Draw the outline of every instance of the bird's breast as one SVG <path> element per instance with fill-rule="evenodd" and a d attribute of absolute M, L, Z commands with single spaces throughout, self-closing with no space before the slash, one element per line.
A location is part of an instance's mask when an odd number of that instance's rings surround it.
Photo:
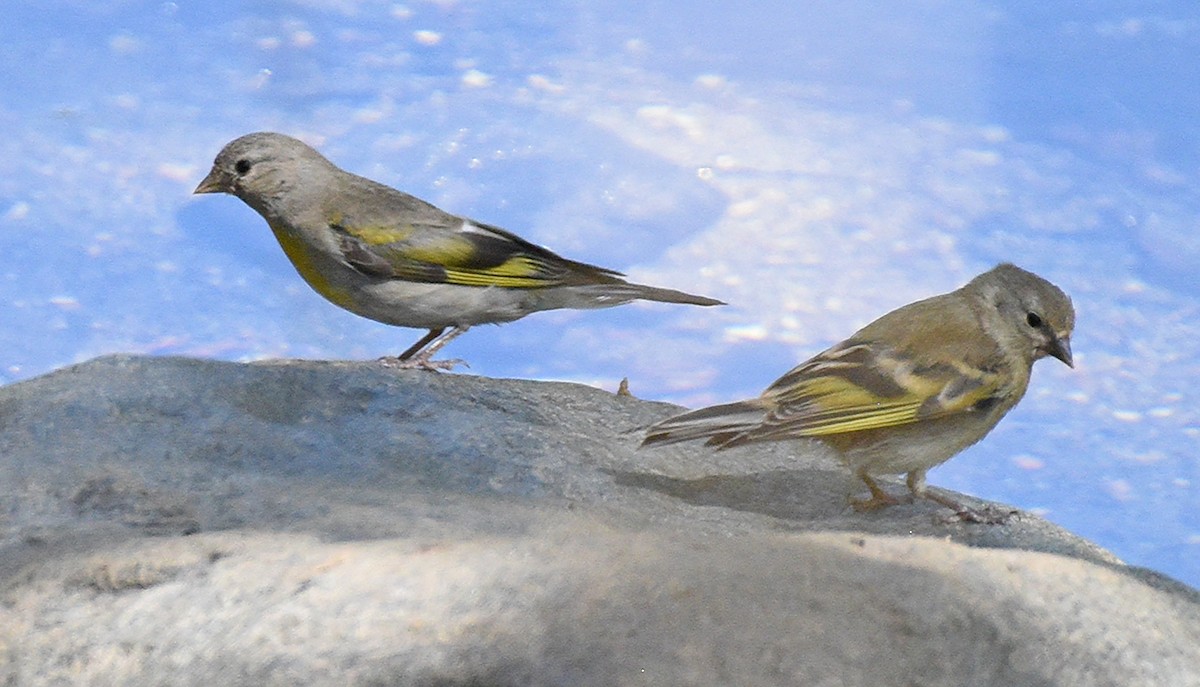
<path fill-rule="evenodd" d="M 269 222 L 272 231 L 284 252 L 301 277 L 318 293 L 333 303 L 354 312 L 354 300 L 351 289 L 334 281 L 335 271 L 345 268 L 330 261 L 312 246 L 294 233 L 276 222 Z"/>

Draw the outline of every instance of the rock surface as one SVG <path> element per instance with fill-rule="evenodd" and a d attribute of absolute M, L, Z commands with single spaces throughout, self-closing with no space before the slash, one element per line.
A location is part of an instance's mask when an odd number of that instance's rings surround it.
<path fill-rule="evenodd" d="M 854 481 L 815 444 L 759 446 L 716 454 L 692 444 L 638 451 L 639 429 L 676 409 L 578 385 L 388 370 L 375 363 L 291 362 L 239 364 L 185 359 L 108 357 L 0 389 L 0 684 L 319 685 L 1200 685 L 1200 594 L 1150 571 L 1126 568 L 1110 554 L 1028 513 L 999 526 L 948 522 L 945 510 L 924 502 L 859 515 L 846 506 Z"/>

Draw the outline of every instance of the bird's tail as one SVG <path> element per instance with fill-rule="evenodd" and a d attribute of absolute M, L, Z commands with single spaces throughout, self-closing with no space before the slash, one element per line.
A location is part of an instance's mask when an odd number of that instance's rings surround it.
<path fill-rule="evenodd" d="M 669 303 L 689 304 L 705 306 L 724 305 L 723 301 L 669 289 L 619 281 L 614 283 L 603 283 L 572 286 L 566 289 L 556 290 L 557 294 L 571 300 L 569 307 L 582 308 L 603 308 L 623 304 L 635 300 L 645 300 Z"/>
<path fill-rule="evenodd" d="M 644 300 L 671 303 L 689 304 L 705 306 L 726 305 L 723 301 L 703 296 L 695 295 L 671 289 L 630 283 L 625 285 L 634 293 L 634 298 Z"/>
<path fill-rule="evenodd" d="M 761 424 L 766 417 L 767 409 L 758 400 L 748 400 L 703 408 L 666 419 L 649 427 L 641 446 L 668 444 L 697 439 L 706 439 L 706 445 L 724 448 L 736 444 L 737 439 Z"/>

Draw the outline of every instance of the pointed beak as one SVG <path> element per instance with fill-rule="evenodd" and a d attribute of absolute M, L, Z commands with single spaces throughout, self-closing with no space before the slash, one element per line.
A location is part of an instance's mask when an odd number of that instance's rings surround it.
<path fill-rule="evenodd" d="M 210 193 L 227 192 L 228 188 L 223 176 L 215 166 L 204 179 L 200 183 L 193 192 L 195 194 L 203 194 Z"/>
<path fill-rule="evenodd" d="M 1073 369 L 1073 358 L 1070 343 L 1069 335 L 1062 336 L 1058 336 L 1047 344 L 1042 350 L 1046 354 L 1058 359 Z"/>

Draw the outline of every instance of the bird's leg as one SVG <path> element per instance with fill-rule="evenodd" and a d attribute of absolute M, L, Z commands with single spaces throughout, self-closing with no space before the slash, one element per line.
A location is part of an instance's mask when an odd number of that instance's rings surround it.
<path fill-rule="evenodd" d="M 468 330 L 469 326 L 462 325 L 454 327 L 447 332 L 442 328 L 431 329 L 428 333 L 398 356 L 381 358 L 381 362 L 388 366 L 403 369 L 449 370 L 459 364 L 467 365 L 464 361 L 457 359 L 438 361 L 433 361 L 432 357 L 443 347 L 452 340 Z"/>
<path fill-rule="evenodd" d="M 398 361 L 403 361 L 411 358 L 431 342 L 441 335 L 445 331 L 445 327 L 431 329 L 423 337 L 398 356 L 394 358 Z"/>
<path fill-rule="evenodd" d="M 907 473 L 906 478 L 906 484 L 914 499 L 925 498 L 937 501 L 933 496 L 927 493 L 926 486 L 926 470 L 914 470 Z"/>
<path fill-rule="evenodd" d="M 906 482 L 914 498 L 919 498 L 928 500 L 951 509 L 955 512 L 952 520 L 963 522 L 986 524 L 1004 524 L 1016 511 L 998 509 L 992 506 L 988 506 L 982 509 L 974 509 L 946 496 L 929 491 L 926 487 L 924 470 L 918 470 L 907 473 Z"/>
<path fill-rule="evenodd" d="M 885 492 L 867 473 L 864 467 L 858 471 L 857 475 L 866 485 L 871 493 L 871 498 L 866 500 L 858 499 L 851 499 L 851 505 L 857 511 L 861 512 L 877 510 L 884 507 L 899 504 L 899 500 Z"/>

